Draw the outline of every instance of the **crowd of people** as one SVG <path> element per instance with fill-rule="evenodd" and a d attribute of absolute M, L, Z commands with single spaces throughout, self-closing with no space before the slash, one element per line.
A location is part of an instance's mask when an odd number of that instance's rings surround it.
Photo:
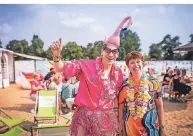
<path fill-rule="evenodd" d="M 68 114 L 72 114 L 72 108 L 74 104 L 74 98 L 77 92 L 77 85 L 79 84 L 79 80 L 75 77 L 69 78 L 71 77 L 64 77 L 62 73 L 59 73 L 55 72 L 54 68 L 50 68 L 50 72 L 42 79 L 40 77 L 40 73 L 35 72 L 33 75 L 34 80 L 31 83 L 31 87 L 30 98 L 34 101 L 36 101 L 37 94 L 37 90 L 38 91 L 42 90 L 57 91 L 58 96 L 59 110 L 59 114 L 63 114 L 62 107 L 68 108 L 69 110 Z M 34 113 L 34 109 L 32 109 L 31 112 Z"/>
<path fill-rule="evenodd" d="M 101 56 L 99 56 L 94 60 L 76 60 L 63 62 L 61 58 L 62 40 L 60 39 L 52 43 L 50 48 L 53 54 L 54 67 L 45 78 L 48 82 L 41 84 L 35 81 L 35 85 L 32 85 L 32 90 L 37 90 L 42 88 L 52 90 L 57 90 L 59 97 L 59 102 L 61 106 L 64 101 L 73 113 L 70 131 L 71 136 L 112 136 L 118 134 L 125 136 L 166 136 L 164 126 L 163 92 L 170 92 L 171 96 L 177 91 L 180 92 L 178 85 L 176 88 L 176 83 L 185 83 L 184 73 L 176 69 L 174 75 L 170 68 L 163 79 L 162 86 L 153 75 L 153 74 L 150 68 L 148 72 L 149 75 L 145 74 L 143 70 L 144 64 L 144 57 L 139 51 L 132 51 L 126 55 L 125 62 L 130 72 L 124 75 L 119 67 L 114 64 L 119 55 L 120 37 L 123 38 L 127 36 L 127 30 L 132 23 L 131 17 L 126 17 L 111 36 L 107 36 L 104 41 L 103 47 L 101 51 Z M 72 110 L 72 104 L 74 104 L 78 107 L 73 111 Z M 114 107 L 118 107 L 118 114 L 115 114 Z M 128 23 L 125 28 L 123 28 L 124 24 L 128 21 Z M 33 98 L 32 94 L 31 98 Z"/>
<path fill-rule="evenodd" d="M 183 98 L 191 91 L 191 87 L 187 84 L 191 82 L 191 81 L 187 75 L 186 74 L 186 70 L 184 69 L 179 69 L 177 66 L 173 69 L 169 67 L 168 68 L 166 72 L 166 74 L 164 74 L 162 84 L 163 91 L 165 94 L 169 94 L 168 100 L 169 99 L 170 101 L 179 102 L 184 102 L 184 100 Z"/>

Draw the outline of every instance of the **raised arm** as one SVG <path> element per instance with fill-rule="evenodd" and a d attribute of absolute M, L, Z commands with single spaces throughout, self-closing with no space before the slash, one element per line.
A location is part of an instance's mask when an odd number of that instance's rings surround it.
<path fill-rule="evenodd" d="M 64 74 L 64 76 L 70 77 L 74 76 L 78 73 L 80 72 L 80 68 L 78 63 L 77 61 L 73 61 L 72 63 L 72 61 L 64 62 L 61 60 L 62 42 L 62 41 L 61 37 L 58 41 L 54 41 L 51 45 L 50 47 L 53 55 L 53 61 L 54 61 L 53 65 L 57 73 L 58 72 L 63 72 Z"/>
<path fill-rule="evenodd" d="M 50 47 L 53 55 L 53 61 L 54 61 L 53 65 L 57 73 L 58 72 L 63 72 L 64 66 L 64 64 L 61 60 L 61 56 L 62 46 L 62 42 L 61 37 L 58 41 L 54 41 L 51 45 Z"/>

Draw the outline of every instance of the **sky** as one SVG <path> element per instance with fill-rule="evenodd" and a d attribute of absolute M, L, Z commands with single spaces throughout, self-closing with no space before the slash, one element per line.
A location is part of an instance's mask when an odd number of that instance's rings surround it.
<path fill-rule="evenodd" d="M 149 50 L 149 46 L 153 43 L 157 43 L 161 41 L 165 35 L 169 34 L 173 37 L 179 35 L 181 44 L 187 44 L 190 40 L 189 35 L 193 33 L 193 5 L 144 5 L 140 4 L 134 5 L 135 4 L 113 5 L 85 5 L 69 5 L 65 4 L 61 5 L 57 4 L 53 5 L 23 5 L 19 4 L 13 5 L 5 5 L 1 4 L 0 7 L 0 38 L 4 47 L 11 40 L 21 40 L 25 39 L 31 44 L 33 34 L 37 34 L 44 42 L 44 49 L 48 49 L 51 43 L 61 37 L 64 44 L 70 41 L 75 41 L 78 45 L 86 46 L 90 42 L 94 42 L 98 40 L 104 40 L 105 37 L 112 34 L 122 20 L 127 16 L 133 16 L 133 24 L 130 29 L 138 34 L 140 40 L 142 52 L 148 54 Z"/>

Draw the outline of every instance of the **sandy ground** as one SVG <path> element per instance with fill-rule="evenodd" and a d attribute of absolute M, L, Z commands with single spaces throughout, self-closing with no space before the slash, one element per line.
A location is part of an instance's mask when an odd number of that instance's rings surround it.
<path fill-rule="evenodd" d="M 30 99 L 29 100 L 29 96 L 30 90 L 25 90 L 21 88 L 17 85 L 15 84 L 11 84 L 11 86 L 5 89 L 0 89 L 0 108 L 7 114 L 12 118 L 22 118 L 26 116 L 28 116 L 27 122 L 26 120 L 22 125 L 28 132 L 29 133 L 25 133 L 21 135 L 24 136 L 29 136 L 31 135 L 30 131 L 32 126 L 35 126 L 34 121 L 34 113 L 33 115 L 30 111 L 35 108 L 35 102 Z M 66 123 L 67 119 L 66 121 L 65 119 L 60 117 L 59 120 L 58 124 Z"/>
<path fill-rule="evenodd" d="M 33 120 L 34 115 L 30 113 L 30 109 L 34 108 L 35 102 L 29 99 L 29 96 L 30 90 L 25 90 L 19 87 L 15 84 L 12 84 L 11 86 L 5 89 L 0 89 L 0 108 L 1 108 L 9 115 L 13 118 L 21 118 L 25 116 L 25 115 L 29 115 L 29 116 L 28 120 L 22 125 L 29 131 L 30 131 L 30 127 L 34 125 Z M 165 99 L 164 101 L 165 119 L 165 126 L 166 132 L 168 136 L 193 136 L 193 101 L 189 101 L 186 103 L 172 103 Z M 26 133 L 23 135 L 30 135 L 30 133 Z"/>

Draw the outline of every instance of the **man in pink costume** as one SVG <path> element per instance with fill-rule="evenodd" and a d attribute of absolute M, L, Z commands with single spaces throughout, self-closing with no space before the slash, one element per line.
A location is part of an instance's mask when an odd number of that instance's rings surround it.
<path fill-rule="evenodd" d="M 133 23 L 131 17 L 126 17 L 120 24 L 116 30 L 111 36 L 107 36 L 104 41 L 104 46 L 101 52 L 101 56 L 96 58 L 96 60 L 80 60 L 68 61 L 63 63 L 61 60 L 60 53 L 62 48 L 62 44 L 61 39 L 52 43 L 51 48 L 53 55 L 54 67 L 57 72 L 63 72 L 65 77 L 72 77 L 78 74 L 80 82 L 79 87 L 78 93 L 75 99 L 75 104 L 78 106 L 75 111 L 72 119 L 72 123 L 70 128 L 70 132 L 72 136 L 110 136 L 114 134 L 119 133 L 119 126 L 117 117 L 113 110 L 115 100 L 117 96 L 120 87 L 123 81 L 123 75 L 121 71 L 114 63 L 118 57 L 119 53 L 118 48 L 120 45 L 120 41 L 119 34 L 124 24 L 128 21 L 127 28 Z"/>

